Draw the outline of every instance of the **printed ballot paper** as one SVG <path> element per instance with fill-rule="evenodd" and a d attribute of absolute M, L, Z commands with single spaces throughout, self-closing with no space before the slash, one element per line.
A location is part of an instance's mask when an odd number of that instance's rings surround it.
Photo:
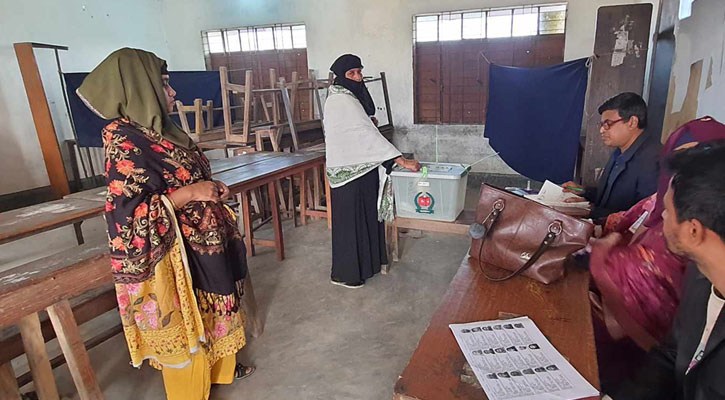
<path fill-rule="evenodd" d="M 462 351 L 489 399 L 494 400 L 512 399 L 521 400 L 570 400 L 598 396 L 599 392 L 580 375 L 548 341 L 531 319 L 526 316 L 512 319 L 449 325 Z"/>
<path fill-rule="evenodd" d="M 591 203 L 587 201 L 567 203 L 566 200 L 570 198 L 580 198 L 576 194 L 565 192 L 562 187 L 547 180 L 544 183 L 538 194 L 528 195 L 524 197 L 569 214 L 587 213 Z"/>

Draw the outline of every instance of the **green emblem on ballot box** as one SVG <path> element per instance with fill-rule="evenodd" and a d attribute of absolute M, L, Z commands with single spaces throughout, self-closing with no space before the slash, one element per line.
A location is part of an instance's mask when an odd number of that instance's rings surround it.
<path fill-rule="evenodd" d="M 434 210 L 435 200 L 432 195 L 428 192 L 420 192 L 414 197 L 414 202 L 416 206 L 416 212 L 423 214 L 434 214 Z"/>

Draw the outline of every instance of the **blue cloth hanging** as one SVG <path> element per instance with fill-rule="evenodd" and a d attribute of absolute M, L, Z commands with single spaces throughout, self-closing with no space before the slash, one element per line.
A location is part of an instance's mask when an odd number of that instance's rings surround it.
<path fill-rule="evenodd" d="M 490 65 L 489 98 L 486 117 L 485 134 L 491 146 L 508 165 L 523 176 L 536 181 L 550 180 L 556 183 L 563 183 L 573 178 L 578 151 L 588 74 L 587 59 L 585 58 L 549 67 L 539 68 L 525 68 Z"/>
<path fill-rule="evenodd" d="M 73 121 L 76 132 L 79 147 L 103 147 L 101 131 L 110 122 L 101 118 L 88 109 L 75 92 L 89 73 L 63 73 Z M 176 98 L 186 105 L 192 105 L 195 98 L 201 98 L 205 104 L 207 100 L 212 100 L 215 107 L 221 107 L 221 89 L 219 73 L 214 71 L 180 71 L 169 73 L 170 83 L 177 93 Z M 223 116 L 220 110 L 214 113 L 214 125 L 220 127 L 223 123 Z M 187 119 L 192 128 L 195 124 L 195 118 L 193 113 L 187 113 Z M 178 116 L 171 116 L 178 123 Z"/>

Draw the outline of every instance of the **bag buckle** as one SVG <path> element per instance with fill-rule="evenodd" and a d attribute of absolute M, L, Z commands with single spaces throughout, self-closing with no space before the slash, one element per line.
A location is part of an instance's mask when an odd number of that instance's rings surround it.
<path fill-rule="evenodd" d="M 550 224 L 548 228 L 548 232 L 553 235 L 556 236 L 560 235 L 563 231 L 563 229 L 562 222 L 559 220 L 555 220 Z"/>

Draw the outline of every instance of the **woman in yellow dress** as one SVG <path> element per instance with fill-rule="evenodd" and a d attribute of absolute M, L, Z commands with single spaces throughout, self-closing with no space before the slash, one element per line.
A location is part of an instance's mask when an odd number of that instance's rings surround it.
<path fill-rule="evenodd" d="M 208 400 L 211 384 L 229 384 L 236 378 L 248 377 L 255 369 L 236 363 L 235 353 L 245 345 L 244 314 L 240 306 L 247 269 L 245 249 L 232 212 L 221 201 L 230 194 L 224 183 L 212 180 L 209 162 L 192 141 L 167 115 L 173 108 L 175 92 L 169 84 L 166 62 L 148 51 L 125 48 L 111 54 L 89 74 L 77 92 L 86 105 L 102 118 L 113 121 L 102 131 L 105 154 L 105 175 L 108 187 L 105 218 L 107 223 L 111 262 L 119 309 L 133 367 L 139 368 L 146 359 L 151 366 L 161 370 L 168 399 Z"/>

